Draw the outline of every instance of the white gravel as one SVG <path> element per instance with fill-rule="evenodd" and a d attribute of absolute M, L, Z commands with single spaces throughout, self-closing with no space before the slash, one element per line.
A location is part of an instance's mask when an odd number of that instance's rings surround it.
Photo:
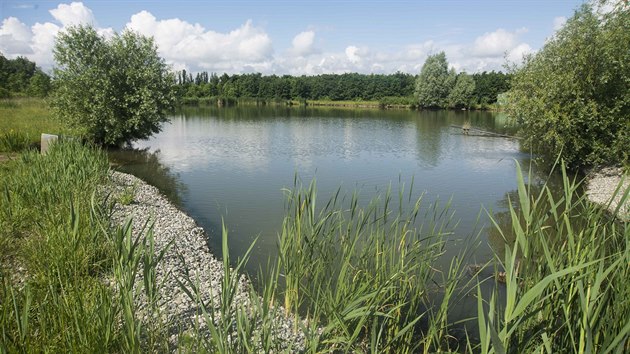
<path fill-rule="evenodd" d="M 133 218 L 134 232 L 138 233 L 146 222 L 153 222 L 156 255 L 171 242 L 161 263 L 157 267 L 156 272 L 157 284 L 163 284 L 159 292 L 160 298 L 158 302 L 161 318 L 168 327 L 171 336 L 169 341 L 173 348 L 177 348 L 178 334 L 193 329 L 197 325 L 201 326 L 200 334 L 210 336 L 199 314 L 200 309 L 196 301 L 191 300 L 181 288 L 178 279 L 183 282 L 186 271 L 191 279 L 198 280 L 202 301 L 217 308 L 223 274 L 223 264 L 210 253 L 207 242 L 207 236 L 202 228 L 196 225 L 195 221 L 172 204 L 154 187 L 131 175 L 113 171 L 110 176 L 113 186 L 112 197 L 115 201 L 118 195 L 132 187 L 134 191 L 134 201 L 127 205 L 115 203 L 112 219 L 114 223 L 123 224 L 129 217 Z M 303 348 L 304 337 L 301 331 L 294 331 L 295 325 L 293 319 L 278 315 L 274 323 L 274 331 L 280 348 Z M 249 296 L 246 292 L 248 288 L 246 278 L 242 276 L 235 302 L 239 305 L 249 305 Z M 148 313 L 146 299 L 140 291 L 137 305 L 141 313 Z M 143 280 L 141 274 L 136 280 L 137 287 L 141 286 Z M 153 317 L 144 315 L 144 321 L 156 321 Z M 283 313 L 282 309 L 278 308 L 278 313 Z"/>
<path fill-rule="evenodd" d="M 623 168 L 609 167 L 611 168 L 605 168 L 589 174 L 586 193 L 590 201 L 607 207 L 610 212 L 614 213 L 618 206 L 625 192 L 630 186 L 630 177 L 626 174 L 622 186 L 616 195 L 615 193 L 624 175 Z M 617 216 L 622 220 L 626 221 L 630 220 L 630 198 L 627 198 L 623 204 L 619 208 L 619 212 Z"/>

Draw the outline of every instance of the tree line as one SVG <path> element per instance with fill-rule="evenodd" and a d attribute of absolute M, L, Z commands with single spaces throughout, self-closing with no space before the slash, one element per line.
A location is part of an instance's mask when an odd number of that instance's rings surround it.
<path fill-rule="evenodd" d="M 375 101 L 382 101 L 428 108 L 450 108 L 471 107 L 484 108 L 496 102 L 499 94 L 506 92 L 509 88 L 510 75 L 496 71 L 477 73 L 470 75 L 464 73 L 456 74 L 450 71 L 454 76 L 454 82 L 460 82 L 454 89 L 456 93 L 463 89 L 463 83 L 469 83 L 460 96 L 465 97 L 438 105 L 427 104 L 423 101 L 417 102 L 417 87 L 420 77 L 406 73 L 397 72 L 393 74 L 361 74 L 357 73 L 327 74 L 312 76 L 269 75 L 265 76 L 259 73 L 224 75 L 219 76 L 215 73 L 201 72 L 194 74 L 182 69 L 176 76 L 178 97 L 185 102 L 193 102 L 206 98 L 227 97 L 237 99 L 241 98 L 286 100 Z"/>
<path fill-rule="evenodd" d="M 454 70 L 446 70 L 448 62 L 440 62 L 453 84 L 450 100 L 440 100 L 438 105 L 424 99 L 418 100 L 418 84 L 424 77 L 422 73 L 418 76 L 407 73 L 397 72 L 393 74 L 364 74 L 352 73 L 315 75 L 317 76 L 264 75 L 260 73 L 238 74 L 230 75 L 226 73 L 219 75 L 215 73 L 201 72 L 193 74 L 184 70 L 175 73 L 175 92 L 180 104 L 193 103 L 206 99 L 223 97 L 236 99 L 245 98 L 264 100 L 284 100 L 365 101 L 375 101 L 416 106 L 423 108 L 454 108 L 469 107 L 484 108 L 497 102 L 497 97 L 510 88 L 510 75 L 494 71 L 477 73 L 470 75 L 463 73 L 455 74 Z M 8 59 L 0 54 L 0 98 L 27 96 L 45 97 L 52 91 L 54 79 L 37 67 L 35 63 L 23 57 Z M 430 56 L 424 67 L 431 67 L 436 56 Z"/>
<path fill-rule="evenodd" d="M 0 52 L 0 98 L 8 98 L 14 96 L 20 96 L 43 97 L 47 96 L 51 89 L 51 77 L 38 68 L 35 63 L 23 57 L 18 57 L 14 59 L 8 59 Z"/>

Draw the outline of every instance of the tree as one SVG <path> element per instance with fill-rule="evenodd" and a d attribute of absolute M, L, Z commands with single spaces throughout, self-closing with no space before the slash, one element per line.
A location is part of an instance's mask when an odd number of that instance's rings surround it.
<path fill-rule="evenodd" d="M 455 82 L 455 74 L 454 70 L 448 70 L 448 63 L 444 51 L 434 55 L 430 55 L 426 60 L 416 81 L 416 88 L 415 93 L 420 107 L 429 108 L 442 108 L 447 106 L 447 100 L 450 92 Z"/>
<path fill-rule="evenodd" d="M 51 88 L 50 81 L 50 77 L 39 68 L 36 67 L 36 64 L 23 57 L 18 57 L 14 59 L 8 59 L 0 52 L 0 97 L 5 98 L 9 97 L 13 94 L 34 96 L 39 97 L 43 97 L 47 96 Z"/>
<path fill-rule="evenodd" d="M 538 54 L 527 58 L 523 67 L 516 71 L 508 97 L 507 109 L 510 116 L 520 124 L 525 147 L 552 161 L 559 155 L 574 169 L 600 164 L 628 163 L 630 151 L 630 54 L 630 6 L 620 2 L 613 11 L 603 15 L 595 13 L 590 5 L 583 5 L 554 37 L 549 40 Z"/>
<path fill-rule="evenodd" d="M 54 114 L 65 123 L 79 128 L 86 138 L 100 145 L 121 145 L 137 139 L 145 139 L 160 131 L 161 123 L 167 121 L 166 113 L 172 108 L 175 100 L 174 91 L 174 79 L 163 59 L 158 56 L 156 47 L 152 39 L 130 31 L 114 35 L 110 40 L 101 36 L 90 26 L 77 26 L 59 34 L 54 47 L 54 55 L 57 65 L 54 71 L 54 80 L 56 87 L 52 102 Z"/>
<path fill-rule="evenodd" d="M 38 71 L 30 78 L 28 87 L 27 92 L 30 96 L 39 97 L 43 97 L 47 96 L 51 89 L 51 84 L 50 77 L 42 72 Z"/>
<path fill-rule="evenodd" d="M 448 98 L 449 107 L 456 108 L 470 107 L 473 98 L 473 94 L 475 90 L 475 82 L 473 78 L 469 75 L 462 71 L 457 77 L 456 83 L 449 95 Z"/>

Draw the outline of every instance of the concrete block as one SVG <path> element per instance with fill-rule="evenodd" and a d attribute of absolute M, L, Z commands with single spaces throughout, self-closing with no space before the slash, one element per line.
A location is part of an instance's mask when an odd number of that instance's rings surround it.
<path fill-rule="evenodd" d="M 42 133 L 41 136 L 41 151 L 40 149 L 41 154 L 46 154 L 52 145 L 53 144 L 59 139 L 58 135 L 46 134 Z"/>

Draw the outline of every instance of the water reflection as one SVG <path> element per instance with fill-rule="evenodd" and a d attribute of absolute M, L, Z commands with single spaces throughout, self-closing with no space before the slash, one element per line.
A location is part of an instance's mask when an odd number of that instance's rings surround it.
<path fill-rule="evenodd" d="M 178 175 L 172 172 L 170 168 L 160 162 L 160 151 L 150 152 L 148 148 L 142 149 L 128 149 L 111 150 L 107 152 L 110 160 L 114 165 L 114 169 L 121 172 L 133 174 L 143 180 L 159 189 L 171 202 L 180 207 L 182 206 L 182 201 L 181 197 L 186 190 L 186 185 L 181 182 Z"/>
<path fill-rule="evenodd" d="M 223 219 L 231 234 L 230 246 L 236 255 L 244 251 L 253 239 L 260 235 L 252 264 L 253 269 L 275 254 L 276 240 L 284 214 L 283 188 L 291 187 L 296 173 L 306 182 L 316 177 L 319 191 L 318 200 L 325 201 L 340 187 L 347 196 L 356 190 L 361 190 L 362 202 L 366 202 L 378 194 L 383 195 L 390 185 L 395 193 L 400 185 L 409 186 L 414 178 L 413 200 L 423 194 L 427 203 L 452 201 L 451 208 L 459 225 L 445 254 L 445 264 L 470 242 L 470 237 L 489 225 L 481 207 L 498 212 L 506 210 L 500 202 L 506 192 L 516 188 L 515 161 L 527 162 L 528 156 L 519 152 L 517 142 L 509 139 L 466 136 L 450 125 L 461 125 L 466 121 L 482 129 L 503 132 L 505 123 L 494 114 L 485 112 L 369 110 L 267 106 L 241 106 L 226 108 L 201 106 L 184 108 L 173 116 L 162 132 L 148 141 L 136 143 L 135 148 L 143 149 L 139 161 L 146 159 L 146 164 L 162 164 L 161 172 L 141 171 L 158 167 L 142 167 L 143 162 L 122 164 L 124 169 L 142 177 L 179 201 L 183 207 L 210 235 L 210 244 L 215 250 L 220 248 L 220 226 Z M 492 258 L 491 248 L 485 242 L 476 255 L 481 259 Z M 152 174 L 166 174 L 167 185 L 161 187 Z"/>

